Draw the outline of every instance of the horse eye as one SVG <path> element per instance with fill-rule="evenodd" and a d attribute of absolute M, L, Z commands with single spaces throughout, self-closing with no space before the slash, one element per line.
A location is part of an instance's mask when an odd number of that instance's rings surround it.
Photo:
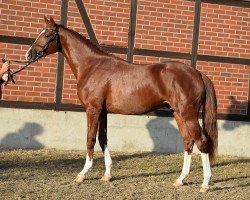
<path fill-rule="evenodd" d="M 45 34 L 46 39 L 47 38 L 50 37 L 50 34 Z"/>

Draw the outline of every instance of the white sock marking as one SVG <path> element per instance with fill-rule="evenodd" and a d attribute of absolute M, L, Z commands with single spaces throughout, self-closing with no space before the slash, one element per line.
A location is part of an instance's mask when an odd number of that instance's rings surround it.
<path fill-rule="evenodd" d="M 206 186 L 210 185 L 209 184 L 209 182 L 211 175 L 211 171 L 209 159 L 209 155 L 206 153 L 201 153 L 202 162 L 203 166 L 203 176 L 204 174 L 203 184 L 201 185 Z"/>
<path fill-rule="evenodd" d="M 108 150 L 108 148 L 105 144 L 104 157 L 105 162 L 106 170 L 104 175 L 111 175 L 111 170 L 112 160 Z"/>
<path fill-rule="evenodd" d="M 93 164 L 93 159 L 90 159 L 90 158 L 87 153 L 86 158 L 85 164 L 83 170 L 78 174 L 81 176 L 85 176 L 85 175 L 91 168 Z"/>
<path fill-rule="evenodd" d="M 182 171 L 180 177 L 176 180 L 181 183 L 182 183 L 182 182 L 187 175 L 188 175 L 190 171 L 191 161 L 191 153 L 189 156 L 187 151 L 184 152 L 184 153 L 184 159 Z"/>

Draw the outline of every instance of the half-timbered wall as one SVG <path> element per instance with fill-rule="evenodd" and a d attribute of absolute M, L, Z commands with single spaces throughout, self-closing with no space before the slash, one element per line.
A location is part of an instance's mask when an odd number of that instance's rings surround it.
<path fill-rule="evenodd" d="M 194 1 L 188 0 L 98 0 L 17 0 L 0 0 L 0 56 L 9 59 L 25 59 L 25 53 L 44 26 L 43 16 L 53 16 L 56 21 L 65 25 L 91 39 L 93 43 L 98 45 L 105 50 L 131 62 L 142 63 L 160 62 L 169 59 L 175 59 L 189 64 L 206 74 L 212 79 L 217 93 L 219 117 L 226 119 L 241 120 L 250 120 L 249 91 L 250 39 L 250 2 L 245 0 L 225 0 L 220 1 L 210 0 L 198 0 Z M 0 103 L 1 107 L 12 107 L 65 110 L 80 110 L 79 103 L 76 93 L 76 86 L 73 74 L 61 55 L 51 55 L 32 65 L 26 70 L 17 75 L 17 85 L 10 84 L 3 88 L 3 99 Z M 14 65 L 11 69 L 16 69 L 21 66 Z M 160 114 L 165 114 L 163 110 Z"/>

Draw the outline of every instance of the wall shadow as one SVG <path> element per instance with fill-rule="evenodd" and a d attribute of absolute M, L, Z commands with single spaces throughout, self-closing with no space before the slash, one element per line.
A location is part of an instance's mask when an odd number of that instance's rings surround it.
<path fill-rule="evenodd" d="M 146 124 L 146 126 L 149 132 L 151 138 L 154 144 L 154 147 L 152 151 L 157 152 L 172 153 L 176 153 L 183 152 L 184 150 L 182 140 L 178 129 L 171 123 L 174 118 L 164 117 L 158 117 L 154 119 L 153 119 Z"/>
<path fill-rule="evenodd" d="M 239 108 L 245 108 L 248 103 L 249 102 L 244 102 L 238 101 L 237 102 L 236 97 L 232 96 L 230 96 L 231 106 L 227 109 L 228 111 L 228 113 L 230 113 L 235 110 Z M 225 123 L 223 123 L 222 127 L 226 130 L 233 130 L 239 127 L 244 124 L 239 122 L 225 121 Z"/>
<path fill-rule="evenodd" d="M 37 141 L 35 137 L 43 133 L 44 130 L 42 126 L 36 123 L 25 123 L 23 127 L 16 132 L 8 133 L 7 134 L 1 141 L 0 144 L 0 148 L 6 148 L 11 149 L 15 148 L 28 149 L 41 149 L 45 146 L 38 141 Z"/>

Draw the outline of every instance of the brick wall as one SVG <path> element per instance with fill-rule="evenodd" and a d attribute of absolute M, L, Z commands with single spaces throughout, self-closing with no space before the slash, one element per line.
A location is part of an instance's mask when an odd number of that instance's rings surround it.
<path fill-rule="evenodd" d="M 250 9 L 239 7 L 203 3 L 201 11 L 201 22 L 198 53 L 201 54 L 233 57 L 238 58 L 250 58 Z M 249 66 L 233 64 L 212 63 L 206 62 L 198 62 L 197 68 L 209 76 L 212 80 L 215 86 L 218 100 L 218 112 L 225 113 L 246 114 L 248 98 L 249 76 Z"/>
<path fill-rule="evenodd" d="M 0 7 L 0 13 L 1 17 L 0 22 L 0 34 L 3 35 L 17 36 L 31 38 L 36 38 L 38 34 L 44 26 L 43 15 L 53 15 L 56 21 L 60 21 L 60 1 L 49 1 L 43 0 L 37 1 L 5 0 L 1 0 Z M 47 58 L 42 60 L 41 62 L 32 64 L 28 69 L 21 72 L 18 76 L 16 85 L 11 84 L 3 88 L 3 99 L 6 100 L 25 101 L 40 102 L 54 102 L 55 96 L 56 74 L 57 55 L 52 55 Z M 25 53 L 30 46 L 12 44 L 0 43 L 0 57 L 5 57 L 8 59 L 20 59 L 25 60 Z M 20 66 L 14 65 L 12 69 L 17 70 Z"/>
<path fill-rule="evenodd" d="M 156 50 L 191 53 L 194 15 L 194 2 L 183 0 L 138 0 L 138 8 L 135 41 L 135 47 Z M 222 56 L 227 56 L 239 58 L 250 58 L 250 9 L 248 8 L 202 3 L 198 54 Z M 0 35 L 18 36 L 30 38 L 36 38 L 44 25 L 43 18 L 44 15 L 51 16 L 58 22 L 60 21 L 60 14 L 61 0 L 0 0 Z M 215 84 L 216 92 L 218 97 L 219 113 L 225 113 L 246 114 L 248 97 L 249 66 L 232 64 L 205 62 L 198 61 L 197 68 L 209 76 Z M 130 0 L 83 0 L 99 43 L 108 45 L 127 46 L 130 9 Z M 16 85 L 11 84 L 3 89 L 3 99 L 8 100 L 42 102 L 55 102 L 55 96 L 57 55 L 55 54 L 43 59 L 37 63 L 32 64 L 29 68 L 18 75 Z M 63 97 L 62 102 L 67 103 L 79 104 L 76 92 L 76 86 L 74 77 L 69 67 L 66 62 L 64 73 Z M 68 26 L 73 29 L 88 37 L 87 33 L 74 0 L 69 0 L 68 15 Z M 8 59 L 24 59 L 24 55 L 29 46 L 23 45 L 0 43 L 0 57 L 5 57 Z M 168 58 L 161 58 L 141 56 L 136 55 L 134 58 L 134 63 L 145 63 L 160 62 Z M 126 59 L 126 55 L 116 54 L 121 58 Z M 181 61 L 190 64 L 190 60 L 179 60 Z M 15 65 L 12 69 L 16 69 L 20 66 Z"/>

